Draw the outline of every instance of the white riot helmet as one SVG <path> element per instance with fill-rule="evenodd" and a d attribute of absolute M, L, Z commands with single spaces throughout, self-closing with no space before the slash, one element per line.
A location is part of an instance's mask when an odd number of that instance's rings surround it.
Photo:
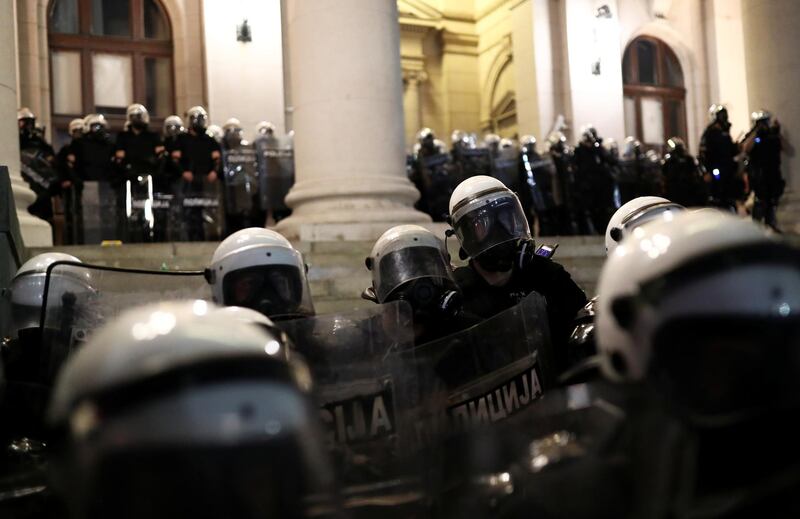
<path fill-rule="evenodd" d="M 530 239 L 530 231 L 527 219 L 517 196 L 500 181 L 492 177 L 479 175 L 465 180 L 458 185 L 452 194 L 449 203 L 449 220 L 461 245 L 463 259 L 473 259 L 505 244 L 515 243 L 521 239 Z"/>
<path fill-rule="evenodd" d="M 254 227 L 238 231 L 221 242 L 214 253 L 210 266 L 206 271 L 206 278 L 211 285 L 214 302 L 228 306 L 242 306 L 256 310 L 274 320 L 284 318 L 315 315 L 302 256 L 285 237 L 272 230 Z"/>
<path fill-rule="evenodd" d="M 164 119 L 163 131 L 164 135 L 168 137 L 175 137 L 185 131 L 183 120 L 177 115 L 171 115 Z"/>
<path fill-rule="evenodd" d="M 86 115 L 83 120 L 84 124 L 84 133 L 96 133 L 96 132 L 108 130 L 108 122 L 102 114 L 95 113 L 91 113 Z"/>
<path fill-rule="evenodd" d="M 765 110 L 759 110 L 751 113 L 751 122 L 753 126 L 755 126 L 762 123 L 768 125 L 772 118 L 772 114 Z"/>
<path fill-rule="evenodd" d="M 499 135 L 493 133 L 489 133 L 484 136 L 483 141 L 485 147 L 490 149 L 494 151 L 498 149 L 500 145 L 501 139 Z"/>
<path fill-rule="evenodd" d="M 224 134 L 222 128 L 216 124 L 212 124 L 206 128 L 205 133 L 219 143 L 222 141 Z"/>
<path fill-rule="evenodd" d="M 43 306 L 47 303 L 50 310 L 57 310 L 66 294 L 71 294 L 77 296 L 93 292 L 91 275 L 87 270 L 65 266 L 56 266 L 56 270 L 51 272 L 48 288 L 47 301 L 44 300 L 48 269 L 54 262 L 71 262 L 80 263 L 79 259 L 69 254 L 54 252 L 48 252 L 33 257 L 22 265 L 11 282 L 12 337 L 17 337 L 21 330 L 39 329 Z"/>
<path fill-rule="evenodd" d="M 523 150 L 527 153 L 531 153 L 536 151 L 536 147 L 537 141 L 534 135 L 523 135 L 520 139 L 520 145 Z"/>
<path fill-rule="evenodd" d="M 76 517 L 173 517 L 184 516 L 205 517 L 224 510 L 238 517 L 274 516 L 279 517 L 305 516 L 306 496 L 328 493 L 331 476 L 318 426 L 318 414 L 291 364 L 281 353 L 280 338 L 259 327 L 213 311 L 215 306 L 199 299 L 146 305 L 128 310 L 97 331 L 82 349 L 70 358 L 58 378 L 47 416 L 65 449 L 53 461 L 54 486 Z"/>
<path fill-rule="evenodd" d="M 35 121 L 36 118 L 34 113 L 27 107 L 23 107 L 18 110 L 17 115 L 18 121 L 23 120 L 30 119 Z"/>
<path fill-rule="evenodd" d="M 227 120 L 223 125 L 223 129 L 225 132 L 232 131 L 237 131 L 241 132 L 243 129 L 241 122 L 238 118 L 232 117 Z"/>
<path fill-rule="evenodd" d="M 135 103 L 128 106 L 126 110 L 126 118 L 127 122 L 134 126 L 138 124 L 145 126 L 149 124 L 150 120 L 149 113 L 145 106 L 139 103 Z"/>
<path fill-rule="evenodd" d="M 665 198 L 652 196 L 646 196 L 633 199 L 620 207 L 610 219 L 605 232 L 605 245 L 607 255 L 611 255 L 619 244 L 638 227 L 649 222 L 664 220 L 670 222 L 678 212 L 686 211 L 683 206 L 671 202 Z"/>
<path fill-rule="evenodd" d="M 84 123 L 83 119 L 79 118 L 75 118 L 70 121 L 68 127 L 68 133 L 73 137 L 77 136 L 75 134 L 79 132 L 82 134 L 84 130 Z"/>
<path fill-rule="evenodd" d="M 285 332 L 275 325 L 273 321 L 265 315 L 253 309 L 239 306 L 222 306 L 224 307 L 213 306 L 209 313 L 211 315 L 219 316 L 225 319 L 240 323 L 255 325 L 262 328 L 272 335 L 280 339 L 275 342 L 269 343 L 268 348 L 271 354 L 281 356 L 288 359 L 290 355 L 290 346 L 291 342 Z M 277 348 L 280 353 L 273 353 Z"/>
<path fill-rule="evenodd" d="M 430 231 L 418 225 L 400 225 L 387 230 L 375 243 L 370 254 L 365 263 L 372 276 L 372 286 L 365 291 L 364 297 L 378 303 L 399 300 L 407 300 L 415 311 L 429 314 L 455 312 L 460 300 L 450 265 L 449 256 L 442 241 Z"/>
<path fill-rule="evenodd" d="M 185 117 L 189 127 L 195 130 L 196 133 L 201 133 L 207 129 L 209 124 L 209 119 L 208 114 L 204 107 L 198 105 L 190 108 L 186 111 Z"/>
<path fill-rule="evenodd" d="M 597 338 L 604 374 L 615 380 L 649 380 L 669 395 L 671 401 L 690 407 L 694 415 L 720 416 L 741 411 L 758 400 L 797 399 L 800 365 L 797 352 L 800 323 L 800 255 L 796 249 L 772 240 L 761 226 L 713 208 L 679 213 L 672 222 L 660 222 L 641 227 L 609 256 L 600 276 L 597 316 Z"/>
<path fill-rule="evenodd" d="M 256 133 L 260 135 L 272 136 L 275 132 L 275 125 L 267 121 L 260 121 L 256 126 Z"/>
<path fill-rule="evenodd" d="M 499 148 L 502 149 L 512 149 L 516 146 L 513 140 L 509 138 L 502 138 L 500 141 Z"/>
<path fill-rule="evenodd" d="M 445 142 L 439 139 L 434 139 L 434 147 L 439 154 L 447 154 L 448 152 Z"/>

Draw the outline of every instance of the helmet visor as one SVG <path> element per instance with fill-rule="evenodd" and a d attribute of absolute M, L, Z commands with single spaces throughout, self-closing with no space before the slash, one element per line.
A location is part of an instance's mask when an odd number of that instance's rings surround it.
<path fill-rule="evenodd" d="M 796 407 L 800 402 L 800 318 L 753 318 L 724 316 L 716 317 L 679 318 L 662 326 L 654 336 L 653 354 L 649 367 L 650 378 L 659 390 L 694 417 L 724 419 L 777 408 Z"/>
<path fill-rule="evenodd" d="M 507 242 L 530 237 L 530 231 L 528 223 L 518 198 L 513 193 L 506 191 L 501 191 L 476 199 L 455 210 L 453 216 L 453 226 L 462 247 L 469 257 L 474 258 L 493 247 Z"/>
<path fill-rule="evenodd" d="M 237 270 L 226 275 L 223 279 L 223 297 L 225 306 L 241 306 L 256 310 L 273 319 L 315 315 L 305 274 L 298 267 L 291 265 L 261 265 Z"/>
<path fill-rule="evenodd" d="M 410 281 L 422 278 L 432 278 L 452 281 L 452 275 L 448 262 L 440 249 L 433 247 L 421 246 L 419 247 L 410 247 L 393 251 L 381 257 L 375 269 L 375 278 L 376 282 L 375 291 L 380 303 L 384 303 L 400 287 Z"/>

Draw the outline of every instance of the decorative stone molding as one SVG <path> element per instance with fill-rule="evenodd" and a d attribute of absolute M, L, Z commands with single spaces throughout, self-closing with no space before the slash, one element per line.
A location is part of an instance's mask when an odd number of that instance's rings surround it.
<path fill-rule="evenodd" d="M 404 62 L 402 72 L 403 82 L 409 84 L 419 84 L 428 81 L 428 76 L 427 72 L 423 69 L 411 68 L 406 68 Z"/>
<path fill-rule="evenodd" d="M 443 30 L 441 36 L 444 53 L 469 55 L 474 56 L 478 56 L 478 47 L 479 39 L 477 35 L 464 33 L 459 33 Z"/>

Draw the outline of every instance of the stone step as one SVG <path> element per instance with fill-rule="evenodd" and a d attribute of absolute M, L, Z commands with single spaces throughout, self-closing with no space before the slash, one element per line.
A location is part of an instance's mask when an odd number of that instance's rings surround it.
<path fill-rule="evenodd" d="M 363 289 L 371 284 L 371 276 L 364 265 L 364 259 L 370 253 L 375 240 L 372 235 L 383 231 L 381 226 L 362 226 L 360 235 L 354 231 L 338 235 L 330 229 L 311 235 L 319 241 L 298 241 L 293 244 L 302 252 L 310 268 L 308 273 L 312 295 L 319 313 L 359 308 L 373 304 L 360 298 Z M 201 270 L 207 266 L 218 244 L 214 242 L 184 243 L 177 242 L 160 244 L 129 244 L 106 246 L 65 246 L 54 248 L 30 248 L 30 254 L 34 255 L 49 250 L 56 250 L 74 255 L 86 263 L 104 266 L 150 269 L 185 270 Z M 602 236 L 581 237 L 555 237 L 537 238 L 537 243 L 560 244 L 555 257 L 570 272 L 577 283 L 589 293 L 593 294 L 605 254 Z M 458 260 L 458 242 L 452 237 L 448 241 L 449 251 L 455 265 L 463 265 L 464 261 Z M 444 237 L 445 224 L 430 224 L 431 230 Z M 321 239 L 338 237 L 362 238 L 351 241 L 335 241 Z"/>

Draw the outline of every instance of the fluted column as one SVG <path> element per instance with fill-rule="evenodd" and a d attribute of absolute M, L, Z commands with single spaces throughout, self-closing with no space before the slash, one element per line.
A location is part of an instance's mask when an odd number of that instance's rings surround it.
<path fill-rule="evenodd" d="M 52 235 L 50 225 L 46 222 L 29 214 L 26 208 L 35 200 L 35 195 L 20 176 L 20 155 L 18 130 L 16 121 L 17 99 L 16 58 L 17 53 L 14 4 L 13 0 L 0 0 L 0 165 L 6 165 L 9 169 L 16 210 L 25 246 L 52 246 Z"/>
<path fill-rule="evenodd" d="M 403 88 L 400 63 L 398 14 L 395 0 L 286 0 L 286 10 L 295 138 L 296 183 L 286 199 L 294 214 L 278 224 L 278 230 L 292 236 L 298 236 L 300 225 L 322 223 L 400 223 L 429 221 L 427 216 L 414 210 L 412 206 L 419 194 L 406 177 L 404 166 Z"/>

